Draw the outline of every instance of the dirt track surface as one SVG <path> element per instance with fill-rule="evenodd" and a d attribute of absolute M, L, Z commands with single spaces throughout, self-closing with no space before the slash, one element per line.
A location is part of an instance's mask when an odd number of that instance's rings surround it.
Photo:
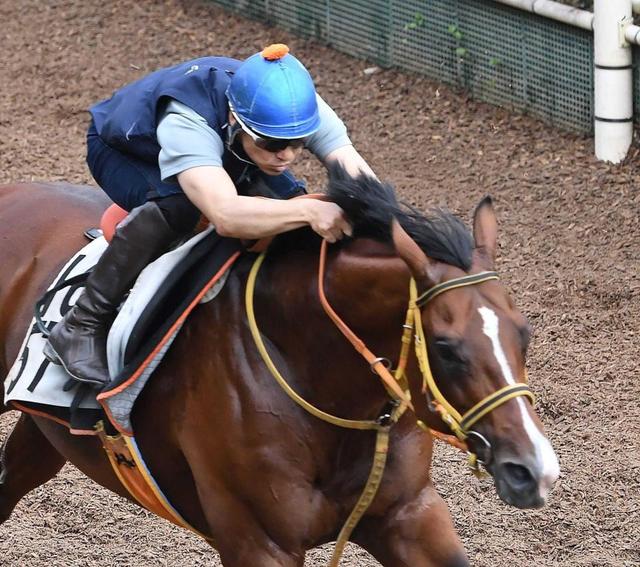
<path fill-rule="evenodd" d="M 540 122 L 472 101 L 445 86 L 392 71 L 364 75 L 369 63 L 352 59 L 324 47 L 225 13 L 219 8 L 199 2 L 101 1 L 0 1 L 0 183 L 33 180 L 91 181 L 84 162 L 85 108 L 123 84 L 163 65 L 205 54 L 227 54 L 241 59 L 271 42 L 284 41 L 311 70 L 319 90 L 349 125 L 353 140 L 381 177 L 392 181 L 403 196 L 421 207 L 445 205 L 466 217 L 483 194 L 493 194 L 501 223 L 499 271 L 536 330 L 529 359 L 529 378 L 539 398 L 538 409 L 560 459 L 562 474 L 549 506 L 540 511 L 517 511 L 499 502 L 490 481 L 479 482 L 467 473 L 462 456 L 446 448 L 439 448 L 434 469 L 436 483 L 447 502 L 475 567 L 548 566 L 630 567 L 640 565 L 640 377 L 637 372 L 640 306 L 639 152 L 635 148 L 625 164 L 616 168 L 595 162 L 591 140 L 556 131 Z M 0 530 L 0 565 L 45 567 L 79 566 L 188 566 L 219 565 L 216 555 L 198 539 L 126 503 L 82 477 L 75 469 L 66 466 L 58 477 L 24 499 Z M 297 169 L 315 189 L 322 187 L 322 170 L 307 160 Z M 360 567 L 378 565 L 367 554 L 352 546 L 343 566 Z M 327 550 L 310 552 L 307 565 L 324 565 Z M 14 418 L 5 415 L 1 422 L 4 437 Z"/>

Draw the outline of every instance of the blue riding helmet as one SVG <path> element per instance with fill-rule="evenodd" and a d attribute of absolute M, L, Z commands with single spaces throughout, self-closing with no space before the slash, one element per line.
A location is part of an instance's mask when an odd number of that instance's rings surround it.
<path fill-rule="evenodd" d="M 231 109 L 246 127 L 250 128 L 254 133 L 270 138 L 287 139 L 304 138 L 316 132 L 320 125 L 320 121 L 314 84 L 309 73 L 299 60 L 289 53 L 289 48 L 283 44 L 274 44 L 245 60 L 236 71 L 226 91 Z"/>

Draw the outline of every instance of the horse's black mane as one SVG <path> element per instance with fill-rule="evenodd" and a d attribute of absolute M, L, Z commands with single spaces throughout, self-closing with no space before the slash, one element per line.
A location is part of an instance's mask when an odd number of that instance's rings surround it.
<path fill-rule="evenodd" d="M 461 220 L 445 209 L 434 209 L 426 214 L 407 204 L 398 201 L 393 186 L 363 174 L 355 178 L 350 177 L 341 167 L 331 167 L 327 191 L 329 198 L 341 207 L 347 215 L 354 228 L 354 237 L 363 237 L 389 242 L 391 238 L 391 221 L 395 217 L 406 231 L 430 258 L 458 267 L 466 271 L 470 270 L 474 243 L 470 232 Z"/>

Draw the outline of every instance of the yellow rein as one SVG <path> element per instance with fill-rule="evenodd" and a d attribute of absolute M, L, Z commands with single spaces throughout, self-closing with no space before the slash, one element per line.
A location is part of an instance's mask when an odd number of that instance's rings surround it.
<path fill-rule="evenodd" d="M 328 423 L 345 428 L 363 430 L 373 430 L 377 432 L 374 460 L 363 492 L 339 534 L 329 567 L 337 567 L 346 544 L 353 530 L 373 500 L 381 482 L 388 452 L 390 427 L 399 420 L 407 408 L 413 409 L 405 371 L 411 343 L 414 342 L 415 350 L 423 378 L 423 393 L 429 391 L 435 402 L 435 408 L 459 441 L 428 427 L 418 419 L 418 425 L 433 435 L 468 452 L 470 464 L 476 474 L 480 471 L 477 456 L 469 451 L 465 443 L 472 425 L 497 407 L 517 396 L 528 396 L 533 403 L 534 397 L 526 384 L 509 385 L 490 395 L 462 415 L 449 403 L 437 387 L 430 368 L 426 346 L 426 339 L 421 318 L 420 306 L 449 289 L 481 283 L 499 277 L 493 272 L 485 272 L 448 281 L 433 287 L 418 298 L 415 280 L 410 280 L 410 298 L 401 343 L 401 350 L 397 367 L 393 376 L 383 363 L 384 358 L 376 357 L 336 314 L 325 297 L 323 286 L 327 243 L 323 241 L 321 249 L 318 276 L 318 289 L 323 308 L 332 321 L 370 365 L 371 369 L 378 375 L 396 404 L 390 415 L 382 416 L 376 420 L 351 420 L 335 416 L 323 411 L 302 398 L 288 383 L 276 367 L 267 350 L 256 322 L 253 300 L 257 276 L 266 256 L 266 252 L 262 252 L 255 261 L 248 276 L 245 299 L 248 320 L 251 333 L 257 348 L 271 374 L 289 397 L 310 414 Z"/>
<path fill-rule="evenodd" d="M 376 442 L 373 463 L 364 489 L 354 508 L 347 519 L 340 532 L 328 567 L 337 567 L 346 545 L 353 530 L 372 502 L 380 485 L 386 464 L 389 442 L 389 436 L 391 425 L 397 422 L 411 402 L 403 394 L 404 402 L 397 405 L 387 419 L 369 420 L 351 420 L 342 418 L 326 413 L 305 400 L 290 386 L 274 364 L 267 350 L 256 322 L 253 300 L 257 275 L 260 268 L 266 256 L 266 252 L 262 252 L 254 262 L 248 277 L 245 295 L 245 300 L 249 327 L 257 348 L 270 372 L 288 396 L 310 414 L 326 422 L 344 428 L 376 431 Z M 381 371 L 387 369 L 378 362 L 371 361 L 371 368 L 380 375 Z"/>
<path fill-rule="evenodd" d="M 257 348 L 270 372 L 287 395 L 310 414 L 324 421 L 340 427 L 363 430 L 378 430 L 382 427 L 377 420 L 353 420 L 337 417 L 321 410 L 305 400 L 291 387 L 275 365 L 267 350 L 256 322 L 253 299 L 258 272 L 266 256 L 266 252 L 262 252 L 254 263 L 248 277 L 245 298 L 249 327 Z"/>

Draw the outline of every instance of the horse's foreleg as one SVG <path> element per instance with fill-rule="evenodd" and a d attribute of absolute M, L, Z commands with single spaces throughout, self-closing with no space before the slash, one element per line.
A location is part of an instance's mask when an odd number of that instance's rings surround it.
<path fill-rule="evenodd" d="M 15 506 L 24 495 L 54 477 L 65 463 L 65 458 L 58 453 L 38 428 L 29 415 L 22 414 L 4 444 L 0 456 L 0 524 L 8 518 Z"/>
<path fill-rule="evenodd" d="M 222 490 L 212 492 L 206 489 L 200 491 L 201 501 L 204 505 L 204 510 L 212 533 L 219 536 L 209 543 L 219 552 L 223 567 L 304 567 L 304 550 L 293 551 L 284 549 L 282 545 L 273 540 L 258 522 L 252 513 L 232 495 Z"/>
<path fill-rule="evenodd" d="M 293 552 L 284 549 L 269 536 L 255 520 L 253 516 L 240 503 L 234 502 L 235 498 L 227 498 L 220 494 L 214 506 L 210 505 L 212 501 L 207 499 L 206 513 L 214 534 L 224 534 L 210 544 L 219 552 L 223 567 L 304 567 L 304 551 Z"/>
<path fill-rule="evenodd" d="M 369 552 L 385 567 L 469 567 L 470 565 L 461 542 L 454 528 L 450 514 L 444 501 L 436 492 L 430 483 L 420 493 L 416 498 L 397 506 L 383 517 L 370 518 L 364 519 L 361 525 L 354 534 L 353 540 Z"/>

